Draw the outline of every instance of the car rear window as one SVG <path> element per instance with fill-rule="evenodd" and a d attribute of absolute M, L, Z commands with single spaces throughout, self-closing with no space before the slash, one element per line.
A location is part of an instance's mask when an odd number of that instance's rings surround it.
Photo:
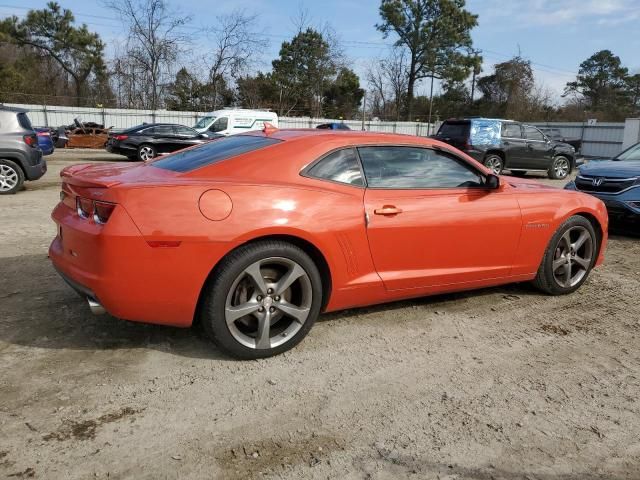
<path fill-rule="evenodd" d="M 26 113 L 18 113 L 17 116 L 18 121 L 21 127 L 27 130 L 33 130 L 33 128 L 29 118 Z"/>
<path fill-rule="evenodd" d="M 453 138 L 466 138 L 469 134 L 470 126 L 470 122 L 444 122 L 441 126 L 437 134 L 437 136 Z"/>
<path fill-rule="evenodd" d="M 253 151 L 273 145 L 282 141 L 273 138 L 250 135 L 237 135 L 235 136 L 227 137 L 207 143 L 201 146 L 176 153 L 167 157 L 153 162 L 152 165 L 156 167 L 177 172 L 188 172 L 235 156 Z"/>

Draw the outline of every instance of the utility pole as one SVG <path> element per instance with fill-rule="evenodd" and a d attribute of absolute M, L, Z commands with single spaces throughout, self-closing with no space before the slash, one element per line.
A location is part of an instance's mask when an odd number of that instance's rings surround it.
<path fill-rule="evenodd" d="M 474 58 L 474 62 L 472 79 L 471 94 L 471 104 L 473 104 L 475 95 L 476 77 L 480 74 L 481 70 L 481 66 L 477 62 L 479 58 L 479 54 L 483 51 L 479 50 L 472 50 Z"/>
<path fill-rule="evenodd" d="M 434 79 L 434 75 L 432 72 L 431 78 L 430 95 L 429 110 L 428 121 L 427 132 L 427 136 L 430 136 L 431 132 L 432 109 L 433 103 L 433 91 Z"/>
<path fill-rule="evenodd" d="M 362 105 L 362 131 L 365 131 L 365 125 L 366 105 L 366 90 L 364 90 L 363 100 Z"/>

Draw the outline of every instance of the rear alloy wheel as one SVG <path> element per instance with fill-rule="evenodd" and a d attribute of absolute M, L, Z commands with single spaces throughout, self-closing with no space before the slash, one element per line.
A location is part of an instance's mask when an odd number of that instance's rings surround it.
<path fill-rule="evenodd" d="M 566 178 L 569 174 L 571 170 L 571 162 L 567 157 L 563 156 L 556 156 L 554 160 L 548 173 L 549 178 L 553 179 L 557 179 L 561 180 Z"/>
<path fill-rule="evenodd" d="M 534 283 L 538 288 L 548 293 L 555 295 L 570 293 L 576 290 L 584 283 L 595 263 L 597 254 L 597 238 L 592 224 L 582 216 L 574 216 L 565 222 L 554 235 L 546 251 Z"/>
<path fill-rule="evenodd" d="M 24 181 L 24 174 L 19 166 L 15 162 L 8 160 L 0 159 L 0 195 L 5 194 L 14 194 L 22 188 Z"/>
<path fill-rule="evenodd" d="M 486 157 L 483 164 L 492 171 L 495 175 L 500 175 L 504 167 L 504 163 L 502 158 L 496 154 L 491 154 Z"/>
<path fill-rule="evenodd" d="M 155 147 L 151 145 L 145 144 L 139 147 L 137 153 L 138 159 L 145 162 L 151 160 L 156 157 L 157 153 Z"/>
<path fill-rule="evenodd" d="M 201 319 L 205 331 L 222 350 L 235 357 L 245 359 L 263 358 L 281 353 L 292 348 L 304 338 L 319 315 L 322 297 L 321 280 L 317 267 L 305 252 L 296 246 L 281 241 L 265 241 L 241 247 L 226 258 L 216 272 L 216 278 L 212 281 L 203 306 Z"/>

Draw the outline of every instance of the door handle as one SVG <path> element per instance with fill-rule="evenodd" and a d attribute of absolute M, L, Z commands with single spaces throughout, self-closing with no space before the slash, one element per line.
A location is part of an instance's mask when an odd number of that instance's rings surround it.
<path fill-rule="evenodd" d="M 402 209 L 396 207 L 391 205 L 386 205 L 379 209 L 375 209 L 374 212 L 376 215 L 391 216 L 399 214 L 403 212 Z"/>

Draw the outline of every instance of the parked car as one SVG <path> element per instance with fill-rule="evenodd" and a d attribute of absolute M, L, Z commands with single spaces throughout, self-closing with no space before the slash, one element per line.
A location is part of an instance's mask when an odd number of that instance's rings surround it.
<path fill-rule="evenodd" d="M 204 143 L 211 140 L 205 135 L 200 134 L 192 128 L 182 125 L 158 123 L 154 124 L 144 124 L 131 128 L 119 133 L 111 133 L 107 141 L 106 148 L 109 152 L 126 156 L 130 159 L 137 159 L 143 161 L 148 161 L 159 155 L 173 152 L 188 147 Z"/>
<path fill-rule="evenodd" d="M 220 349 L 239 358 L 269 357 L 292 348 L 308 333 L 321 311 L 332 311 L 421 296 L 531 280 L 543 291 L 553 295 L 572 293 L 583 284 L 592 268 L 602 262 L 607 239 L 607 218 L 604 203 L 593 197 L 546 186 L 531 180 L 497 176 L 471 158 L 440 142 L 413 136 L 359 132 L 267 129 L 263 132 L 227 137 L 144 164 L 71 166 L 62 170 L 62 199 L 52 212 L 59 231 L 49 250 L 50 259 L 63 278 L 85 298 L 95 313 L 106 311 L 119 318 L 188 328 L 196 318 Z"/>
<path fill-rule="evenodd" d="M 226 136 L 231 135 L 245 133 L 249 131 L 262 130 L 267 122 L 277 129 L 278 125 L 278 115 L 274 112 L 263 110 L 237 109 L 224 109 L 207 113 L 195 124 L 194 129 L 200 133 L 222 135 Z"/>
<path fill-rule="evenodd" d="M 319 129 L 340 130 L 351 130 L 349 126 L 341 122 L 333 122 L 331 123 L 327 123 L 318 125 L 316 128 Z"/>
<path fill-rule="evenodd" d="M 49 128 L 39 128 L 35 129 L 38 141 L 38 145 L 42 151 L 43 155 L 49 155 L 54 152 L 55 148 L 51 132 Z"/>
<path fill-rule="evenodd" d="M 612 159 L 606 160 L 592 160 L 580 167 L 576 179 L 568 183 L 565 188 L 569 190 L 576 190 L 596 196 L 605 203 L 611 220 L 621 226 L 630 226 L 640 233 L 640 142 L 627 149 Z"/>
<path fill-rule="evenodd" d="M 554 141 L 568 144 L 574 147 L 575 151 L 579 153 L 581 151 L 582 141 L 580 138 L 572 138 L 564 136 L 559 128 L 551 127 L 539 127 L 540 131 L 541 131 L 549 138 Z"/>
<path fill-rule="evenodd" d="M 478 118 L 447 120 L 443 122 L 434 138 L 445 142 L 459 149 L 492 170 L 496 174 L 500 174 L 505 168 L 513 174 L 523 176 L 529 171 L 546 172 L 551 179 L 565 179 L 575 167 L 576 156 L 574 148 L 567 144 L 551 140 L 536 127 L 507 120 Z"/>
<path fill-rule="evenodd" d="M 17 108 L 7 107 L 0 105 L 0 194 L 13 194 L 21 189 L 25 181 L 32 181 L 41 178 L 47 170 L 47 165 L 42 152 L 38 145 L 38 138 L 32 126 L 26 110 Z"/>

